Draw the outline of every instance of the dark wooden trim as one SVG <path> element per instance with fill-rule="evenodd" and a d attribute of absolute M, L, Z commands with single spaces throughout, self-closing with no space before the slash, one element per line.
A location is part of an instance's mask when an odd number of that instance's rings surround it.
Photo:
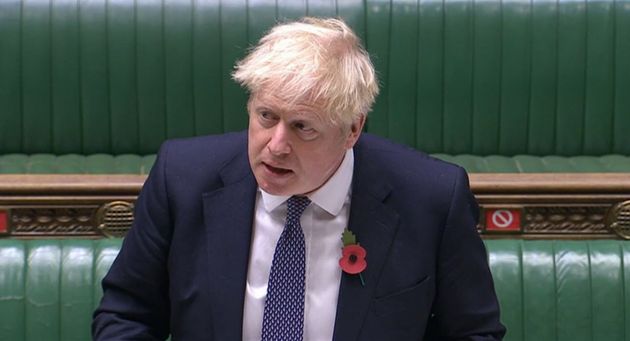
<path fill-rule="evenodd" d="M 478 227 L 484 238 L 566 239 L 630 238 L 630 173 L 512 174 L 478 174 L 470 174 L 470 185 L 481 207 L 480 223 Z M 105 236 L 120 236 L 131 226 L 133 205 L 146 179 L 146 175 L 0 175 L 0 209 L 10 213 L 10 230 L 3 236 L 12 238 L 63 237 L 97 238 Z M 497 210 L 511 210 L 520 216 L 521 226 L 515 231 L 485 229 L 487 217 L 498 218 L 492 214 Z"/>
<path fill-rule="evenodd" d="M 531 173 L 526 174 L 516 173 L 471 173 L 470 178 L 471 188 L 475 194 L 576 194 L 630 194 L 630 173 Z M 101 194 L 110 193 L 138 194 L 147 175 L 56 175 L 51 174 L 39 175 L 12 175 L 0 175 L 0 194 L 26 194 L 97 193 Z"/>
<path fill-rule="evenodd" d="M 83 195 L 94 194 L 102 195 L 105 194 L 126 194 L 137 195 L 146 179 L 146 175 L 47 175 L 0 175 L 0 195 L 46 195 L 79 194 Z"/>
<path fill-rule="evenodd" d="M 472 173 L 470 177 L 471 188 L 475 194 L 579 194 L 630 194 L 630 173 L 507 173 Z"/>
<path fill-rule="evenodd" d="M 477 194 L 495 193 L 510 194 L 525 194 L 532 193 L 541 194 L 545 193 L 549 194 L 588 193 L 599 194 L 630 193 L 630 173 L 533 173 L 529 174 L 517 173 L 471 173 L 470 178 L 470 184 L 473 191 Z M 146 179 L 146 175 L 122 175 L 44 174 L 40 175 L 30 174 L 2 174 L 0 178 L 0 194 L 19 193 L 47 192 L 48 194 L 81 192 L 98 193 L 108 192 L 115 193 L 137 193 Z"/>

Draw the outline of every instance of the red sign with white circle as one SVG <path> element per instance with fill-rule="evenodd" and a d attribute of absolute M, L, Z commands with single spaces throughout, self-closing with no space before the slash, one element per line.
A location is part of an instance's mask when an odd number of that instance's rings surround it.
<path fill-rule="evenodd" d="M 486 220 L 486 230 L 491 231 L 520 231 L 521 227 L 520 210 L 510 209 L 488 209 L 485 216 Z"/>
<path fill-rule="evenodd" d="M 6 211 L 0 211 L 0 233 L 7 233 L 8 231 L 8 215 Z"/>

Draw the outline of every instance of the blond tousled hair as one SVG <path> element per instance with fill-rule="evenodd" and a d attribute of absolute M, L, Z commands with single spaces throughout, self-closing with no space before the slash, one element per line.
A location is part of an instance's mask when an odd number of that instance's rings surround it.
<path fill-rule="evenodd" d="M 334 124 L 349 125 L 361 115 L 366 115 L 371 109 L 378 91 L 378 84 L 374 69 L 368 54 L 361 45 L 360 40 L 350 28 L 340 19 L 326 19 L 306 17 L 298 21 L 276 25 L 268 32 L 245 58 L 237 63 L 232 77 L 253 95 L 259 90 L 270 91 L 291 103 L 303 102 L 318 103 L 325 112 L 326 117 Z"/>

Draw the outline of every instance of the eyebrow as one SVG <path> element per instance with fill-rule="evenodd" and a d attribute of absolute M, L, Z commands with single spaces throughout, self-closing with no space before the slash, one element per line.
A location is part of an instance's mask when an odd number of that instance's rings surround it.
<path fill-rule="evenodd" d="M 295 110 L 289 110 L 297 115 L 297 119 L 301 119 L 305 122 L 313 124 L 318 122 L 322 122 L 323 120 L 321 116 L 317 111 L 312 109 L 309 105 L 301 105 L 306 108 L 303 108 Z M 254 103 L 253 108 L 256 111 L 266 110 L 272 113 L 276 114 L 280 111 L 276 108 L 262 103 Z"/>
<path fill-rule="evenodd" d="M 274 111 L 274 110 L 267 106 L 263 105 L 254 105 L 253 108 L 257 110 L 261 110 L 262 109 L 267 110 Z"/>

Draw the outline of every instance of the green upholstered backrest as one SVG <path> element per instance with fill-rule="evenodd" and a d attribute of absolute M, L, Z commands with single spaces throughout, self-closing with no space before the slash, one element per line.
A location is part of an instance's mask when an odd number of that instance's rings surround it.
<path fill-rule="evenodd" d="M 501 306 L 502 320 L 508 329 L 506 341 L 596 340 L 625 341 L 630 333 L 630 283 L 630 242 L 614 240 L 590 241 L 557 241 L 485 240 L 489 255 L 489 260 Z M 117 254 L 121 243 L 121 239 L 99 240 L 32 240 L 28 241 L 1 239 L 0 244 L 0 340 L 89 340 L 91 313 L 98 303 L 102 294 L 100 282 Z"/>
<path fill-rule="evenodd" d="M 4 239 L 0 241 L 0 340 L 39 340 L 84 341 L 90 339 L 91 314 L 98 304 L 102 295 L 100 283 L 118 253 L 121 243 L 119 239 L 88 240 L 36 240 L 26 241 Z"/>
<path fill-rule="evenodd" d="M 570 341 L 595 340 L 627 340 L 630 335 L 630 264 L 630 242 L 606 240 L 594 241 L 560 241 L 486 240 L 490 264 L 501 306 L 502 320 L 509 329 L 505 340 L 515 341 L 562 340 Z"/>
<path fill-rule="evenodd" d="M 630 0 L 542 1 L 326 0 L 228 0 L 0 0 L 0 153 L 155 154 L 160 142 L 167 138 L 240 130 L 246 126 L 245 92 L 229 78 L 235 60 L 276 21 L 304 16 L 342 16 L 354 27 L 371 53 L 383 88 L 368 122 L 367 130 L 433 153 L 513 156 L 517 154 L 574 156 L 579 155 L 630 154 Z"/>
<path fill-rule="evenodd" d="M 537 157 L 529 155 L 520 155 L 509 157 L 495 155 L 485 157 L 466 154 L 454 156 L 443 154 L 434 154 L 435 157 L 457 164 L 465 168 L 469 173 L 577 173 L 581 172 L 592 173 L 599 173 L 630 172 L 630 156 L 616 155 L 607 155 L 598 157 L 586 156 L 579 156 L 567 157 L 553 156 Z M 8 154 L 0 156 L 0 174 L 148 174 L 155 159 L 155 154 L 143 156 L 128 154 L 115 155 L 105 154 L 82 155 L 74 154 L 59 155 L 49 154 Z"/>
<path fill-rule="evenodd" d="M 55 154 L 35 154 L 31 155 L 19 154 L 9 154 L 5 155 L 0 155 L 0 174 L 148 174 L 156 158 L 155 154 L 141 156 L 134 154 L 122 154 L 118 155 L 104 154 L 81 155 L 77 154 L 53 155 Z M 630 156 L 627 161 L 630 163 Z"/>

